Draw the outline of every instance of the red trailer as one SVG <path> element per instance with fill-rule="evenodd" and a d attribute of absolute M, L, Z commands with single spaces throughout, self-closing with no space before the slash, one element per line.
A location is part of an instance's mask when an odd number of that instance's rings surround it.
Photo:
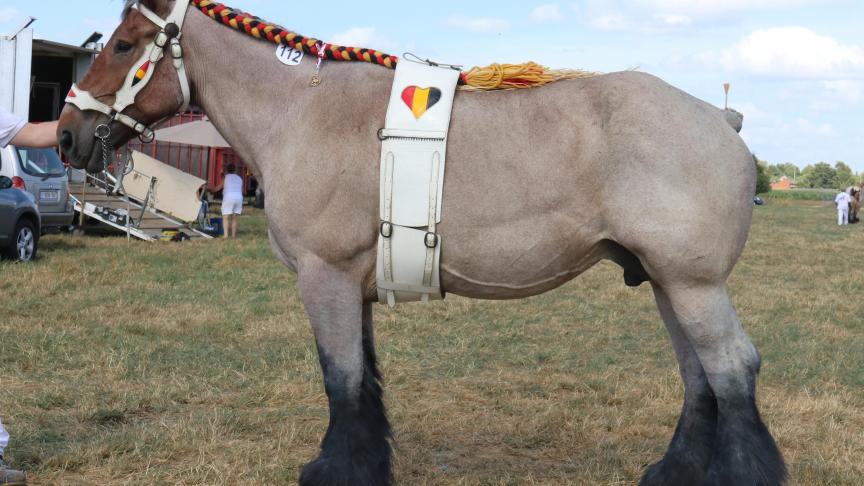
<path fill-rule="evenodd" d="M 251 195 L 254 190 L 253 176 L 244 163 L 231 148 L 217 148 L 158 141 L 143 143 L 136 138 L 129 142 L 129 148 L 146 154 L 180 170 L 198 177 L 207 181 L 210 190 L 221 184 L 223 177 L 223 167 L 233 163 L 237 168 L 237 173 L 243 177 L 247 194 Z M 159 127 L 163 128 L 201 120 L 206 116 L 199 113 L 189 112 L 175 116 Z"/>

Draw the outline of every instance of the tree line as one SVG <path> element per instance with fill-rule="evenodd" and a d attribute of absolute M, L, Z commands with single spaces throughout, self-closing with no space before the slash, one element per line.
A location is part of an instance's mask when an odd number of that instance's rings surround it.
<path fill-rule="evenodd" d="M 857 174 L 846 164 L 842 161 L 837 161 L 833 166 L 825 162 L 807 165 L 804 169 L 800 169 L 794 164 L 790 163 L 770 164 L 756 157 L 757 173 L 757 193 L 770 192 L 770 183 L 779 180 L 784 176 L 796 182 L 797 187 L 804 188 L 844 189 L 850 186 L 858 184 L 863 174 Z"/>

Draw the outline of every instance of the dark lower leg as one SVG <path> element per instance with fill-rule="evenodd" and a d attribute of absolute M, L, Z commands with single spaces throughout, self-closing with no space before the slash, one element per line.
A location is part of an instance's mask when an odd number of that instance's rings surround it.
<path fill-rule="evenodd" d="M 717 429 L 717 404 L 713 394 L 705 394 L 700 396 L 686 399 L 673 437 L 662 460 L 649 467 L 640 482 L 640 486 L 698 484 L 705 478 L 712 459 Z"/>
<path fill-rule="evenodd" d="M 740 324 L 723 285 L 712 287 L 678 288 L 669 297 L 683 330 L 698 356 L 717 401 L 717 425 L 713 451 L 709 467 L 703 484 L 716 485 L 745 485 L 772 486 L 784 484 L 787 479 L 785 464 L 774 440 L 760 417 L 757 407 L 755 386 L 760 364 L 759 356 Z"/>
<path fill-rule="evenodd" d="M 680 417 L 672 439 L 662 460 L 649 467 L 640 482 L 640 486 L 691 484 L 698 484 L 704 479 L 711 461 L 716 436 L 717 422 L 717 403 L 698 357 L 682 331 L 666 295 L 660 287 L 654 284 L 655 298 L 665 323 L 674 347 L 685 389 L 685 398 Z"/>
<path fill-rule="evenodd" d="M 734 398 L 725 397 L 718 400 L 719 419 L 716 445 L 711 467 L 704 484 L 715 486 L 734 484 L 762 486 L 772 486 L 784 484 L 788 478 L 784 461 L 774 440 L 761 418 L 753 395 Z"/>
<path fill-rule="evenodd" d="M 330 422 L 321 446 L 320 456 L 303 468 L 300 478 L 300 486 L 385 486 L 392 483 L 390 459 L 391 455 L 391 432 L 382 399 L 381 376 L 377 367 L 371 321 L 371 304 L 364 304 L 363 311 L 362 342 L 363 353 L 359 383 L 348 373 L 338 367 L 324 349 L 319 345 L 319 355 L 325 379 L 325 387 L 329 401 Z"/>

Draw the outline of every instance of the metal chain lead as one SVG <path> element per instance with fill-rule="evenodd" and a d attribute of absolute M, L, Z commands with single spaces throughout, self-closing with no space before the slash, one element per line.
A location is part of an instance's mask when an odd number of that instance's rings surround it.
<path fill-rule="evenodd" d="M 103 160 L 102 159 L 103 165 L 102 170 L 106 171 L 110 163 L 112 155 L 111 147 L 108 141 L 110 137 L 111 133 L 110 127 L 106 124 L 97 126 L 94 136 L 101 141 Z"/>

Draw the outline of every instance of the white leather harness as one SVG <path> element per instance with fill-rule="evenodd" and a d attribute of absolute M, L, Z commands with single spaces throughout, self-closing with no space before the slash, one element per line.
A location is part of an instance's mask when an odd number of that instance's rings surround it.
<path fill-rule="evenodd" d="M 154 39 L 127 75 L 123 86 L 115 94 L 114 104 L 110 106 L 100 101 L 90 93 L 73 84 L 65 101 L 84 111 L 98 111 L 110 117 L 110 121 L 117 121 L 131 128 L 146 140 L 153 140 L 152 126 L 157 125 L 161 120 L 149 126 L 123 113 L 125 109 L 134 104 L 136 96 L 148 84 L 156 69 L 156 65 L 164 56 L 166 48 L 170 44 L 169 50 L 179 81 L 184 101 L 177 111 L 185 111 L 190 102 L 190 89 L 180 46 L 181 30 L 187 10 L 189 2 L 178 0 L 167 18 L 163 19 L 145 6 L 138 4 L 132 6 L 161 29 Z M 107 138 L 106 134 L 97 134 L 97 138 Z M 110 135 L 110 129 L 106 123 L 105 128 Z"/>
<path fill-rule="evenodd" d="M 382 143 L 380 170 L 380 223 L 376 277 L 380 302 L 393 306 L 397 302 L 438 300 L 443 298 L 439 277 L 441 238 L 436 231 L 441 215 L 446 147 L 452 106 L 460 71 L 456 69 L 437 67 L 404 59 L 398 63 L 384 128 L 378 133 Z"/>

